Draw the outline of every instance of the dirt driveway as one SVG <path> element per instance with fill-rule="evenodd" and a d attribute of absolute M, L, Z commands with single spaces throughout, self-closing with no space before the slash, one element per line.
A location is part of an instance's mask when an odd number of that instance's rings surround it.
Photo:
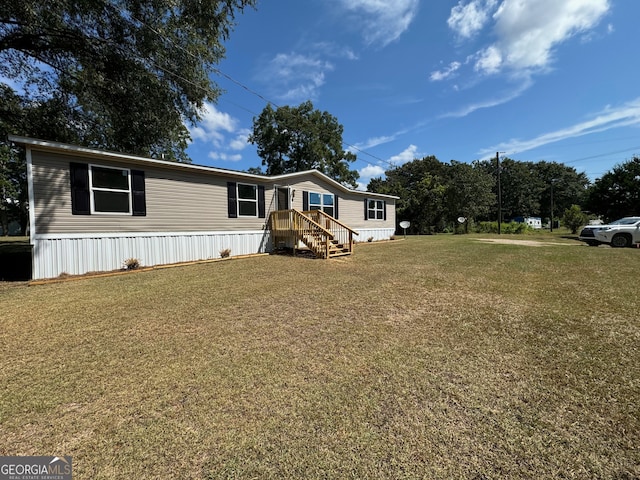
<path fill-rule="evenodd" d="M 487 243 L 506 244 L 522 245 L 527 246 L 537 247 L 557 245 L 564 246 L 576 246 L 581 244 L 573 244 L 567 243 L 553 242 L 530 240 L 524 240 L 502 239 L 478 239 L 478 241 Z"/>

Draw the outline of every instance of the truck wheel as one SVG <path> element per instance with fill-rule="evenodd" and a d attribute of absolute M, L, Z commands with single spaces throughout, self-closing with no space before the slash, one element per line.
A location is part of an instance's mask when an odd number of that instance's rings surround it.
<path fill-rule="evenodd" d="M 615 248 L 622 248 L 630 246 L 631 242 L 631 240 L 629 236 L 625 234 L 615 234 L 611 240 L 611 246 Z"/>

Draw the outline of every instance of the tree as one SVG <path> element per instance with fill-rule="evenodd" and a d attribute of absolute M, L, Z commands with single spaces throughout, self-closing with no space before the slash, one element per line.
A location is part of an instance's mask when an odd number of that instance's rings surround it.
<path fill-rule="evenodd" d="M 221 91 L 210 79 L 214 66 L 224 55 L 223 41 L 227 39 L 237 11 L 255 5 L 255 0 L 101 0 L 89 1 L 75 0 L 48 2 L 33 0 L 4 0 L 0 5 L 0 78 L 7 78 L 20 87 L 23 104 L 38 103 L 55 98 L 60 102 L 60 113 L 68 117 L 68 127 L 75 131 L 81 144 L 125 152 L 185 161 L 188 135 L 184 122 L 195 122 L 205 101 L 214 101 Z M 59 142 L 52 132 L 44 138 Z M 31 132 L 13 130 L 19 135 Z"/>
<path fill-rule="evenodd" d="M 343 128 L 331 114 L 314 109 L 312 102 L 308 101 L 296 107 L 284 106 L 274 110 L 271 105 L 267 105 L 258 117 L 253 119 L 253 132 L 248 139 L 250 143 L 256 144 L 258 154 L 262 159 L 262 165 L 266 166 L 266 175 L 276 175 L 312 169 L 316 169 L 341 183 L 355 188 L 357 184 L 358 172 L 354 170 L 349 170 L 349 163 L 355 161 L 356 157 L 353 153 L 344 151 L 342 138 Z"/>
<path fill-rule="evenodd" d="M 65 102 L 56 97 L 39 102 L 30 102 L 19 96 L 8 87 L 0 84 L 0 138 L 6 138 L 7 134 L 17 131 L 22 132 L 37 138 L 45 138 L 49 135 L 63 142 L 76 143 L 78 138 L 69 124 L 70 113 L 65 111 Z M 28 222 L 28 196 L 26 164 L 24 150 L 4 140 L 0 140 L 0 224 L 6 236 L 8 229 L 8 224 L 12 221 L 18 221 L 22 234 L 26 234 Z"/>
<path fill-rule="evenodd" d="M 492 190 L 495 183 L 494 178 L 486 172 L 478 162 L 470 164 L 455 161 L 451 161 L 448 169 L 447 203 L 448 217 L 451 221 L 461 216 L 466 217 L 465 229 L 471 221 L 487 215 L 496 202 L 496 197 Z"/>
<path fill-rule="evenodd" d="M 413 234 L 427 234 L 442 230 L 445 222 L 445 197 L 447 189 L 446 178 L 446 165 L 442 163 L 434 156 L 429 156 L 421 159 L 417 159 L 386 171 L 385 179 L 379 178 L 372 179 L 367 187 L 368 191 L 399 196 L 396 208 L 396 216 L 399 221 L 408 220 L 411 224 L 409 232 Z"/>
<path fill-rule="evenodd" d="M 588 222 L 588 216 L 582 212 L 580 206 L 576 205 L 570 205 L 572 206 L 565 210 L 562 219 L 563 224 L 568 228 L 571 229 L 572 234 L 576 234 L 579 228 L 584 225 Z"/>
<path fill-rule="evenodd" d="M 625 216 L 636 215 L 640 214 L 640 157 L 635 156 L 630 160 L 618 165 L 594 182 L 588 193 L 587 208 L 593 213 L 604 216 L 606 221 L 611 221 Z"/>
<path fill-rule="evenodd" d="M 537 216 L 549 219 L 551 212 L 551 189 L 553 184 L 554 217 L 558 217 L 557 212 L 562 212 L 573 204 L 583 205 L 589 181 L 584 173 L 578 173 L 575 169 L 556 162 L 524 162 L 506 158 L 501 161 L 501 181 L 502 209 L 504 220 L 518 216 Z M 483 169 L 497 179 L 497 172 L 494 159 L 478 163 Z M 490 217 L 497 219 L 497 204 L 491 210 Z M 497 186 L 493 191 L 497 196 Z"/>
<path fill-rule="evenodd" d="M 588 177 L 583 173 L 578 173 L 574 168 L 555 162 L 540 161 L 534 164 L 534 173 L 540 180 L 544 186 L 540 194 L 540 216 L 546 218 L 551 218 L 551 201 L 553 198 L 553 215 L 555 219 L 561 215 L 557 212 L 563 212 L 573 204 L 580 205 L 584 205 L 587 193 L 587 189 L 590 183 Z"/>
<path fill-rule="evenodd" d="M 17 219 L 26 231 L 27 204 L 26 169 L 23 153 L 2 139 L 9 133 L 179 161 L 190 161 L 186 153 L 189 135 L 184 122 L 195 122 L 205 101 L 215 101 L 221 91 L 209 78 L 225 51 L 222 42 L 228 38 L 237 11 L 256 4 L 255 0 L 99 0 L 89 2 L 78 0 L 43 2 L 32 0 L 4 0 L 0 5 L 0 183 L 2 189 L 0 211 L 4 232 L 8 221 Z"/>
<path fill-rule="evenodd" d="M 540 211 L 540 207 L 541 195 L 545 187 L 543 180 L 536 175 L 535 164 L 531 162 L 516 161 L 510 158 L 506 158 L 501 161 L 501 183 L 502 211 L 505 219 L 510 219 L 520 216 L 526 217 L 539 215 Z"/>
<path fill-rule="evenodd" d="M 15 151 L 15 147 L 5 144 L 0 145 L 0 228 L 5 236 L 9 234 L 9 223 L 14 220 L 20 222 L 22 233 L 26 233 L 27 218 L 28 214 L 26 209 L 28 204 L 26 196 L 26 171 L 22 168 L 24 161 L 19 152 Z"/>

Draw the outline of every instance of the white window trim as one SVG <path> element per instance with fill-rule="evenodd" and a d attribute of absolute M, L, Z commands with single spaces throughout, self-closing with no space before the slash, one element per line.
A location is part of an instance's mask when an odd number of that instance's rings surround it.
<path fill-rule="evenodd" d="M 133 208 L 132 201 L 131 170 L 127 168 L 114 167 L 97 164 L 89 164 L 89 181 L 90 201 L 91 215 L 108 215 L 127 216 L 131 216 Z M 94 191 L 116 192 L 128 194 L 128 212 L 111 212 L 97 211 L 95 210 Z M 93 167 L 121 171 L 127 171 L 127 178 L 128 190 L 97 187 L 93 187 Z"/>
<path fill-rule="evenodd" d="M 331 193 L 316 192 L 308 191 L 309 198 L 308 207 L 311 212 L 313 206 L 318 206 L 317 210 L 325 211 L 324 196 L 329 196 L 333 197 L 333 202 L 331 206 L 327 206 L 333 209 L 335 215 L 335 194 Z M 320 196 L 320 204 L 312 204 L 311 199 L 311 194 L 316 194 Z"/>
<path fill-rule="evenodd" d="M 367 220 L 372 221 L 384 221 L 384 214 L 385 202 L 384 200 L 374 199 L 369 198 L 367 201 Z M 375 208 L 369 208 L 369 202 L 375 202 Z M 378 204 L 377 202 L 382 202 L 382 208 L 377 208 Z M 381 212 L 381 218 L 377 218 L 377 212 Z M 369 212 L 374 212 L 375 215 L 372 217 Z"/>
<path fill-rule="evenodd" d="M 247 218 L 258 218 L 259 214 L 258 196 L 258 184 L 240 183 L 236 183 L 236 198 L 237 206 L 236 204 L 237 212 L 237 216 Z M 243 202 L 255 202 L 255 215 L 245 215 L 241 214 L 240 205 L 241 200 Z M 254 187 L 255 191 L 255 199 L 240 198 L 239 191 L 241 185 L 246 186 Z"/>
<path fill-rule="evenodd" d="M 315 192 L 309 191 L 308 194 L 308 207 L 309 211 L 315 210 L 311 206 L 319 207 L 315 209 L 317 210 L 322 210 L 323 208 L 322 202 L 323 198 L 321 192 Z M 320 203 L 312 203 L 311 199 L 312 195 L 318 195 Z"/>

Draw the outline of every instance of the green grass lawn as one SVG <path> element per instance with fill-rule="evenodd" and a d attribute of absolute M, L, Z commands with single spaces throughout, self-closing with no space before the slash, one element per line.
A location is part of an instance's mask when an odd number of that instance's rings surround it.
<path fill-rule="evenodd" d="M 271 256 L 38 286 L 0 283 L 0 455 L 72 455 L 75 479 L 261 478 L 592 479 L 640 479 L 640 335 L 638 281 L 640 250 L 591 248 L 560 236 L 541 233 L 525 237 L 563 245 L 524 246 L 480 242 L 487 237 L 443 235 L 356 246 L 356 256 L 327 261 Z"/>

